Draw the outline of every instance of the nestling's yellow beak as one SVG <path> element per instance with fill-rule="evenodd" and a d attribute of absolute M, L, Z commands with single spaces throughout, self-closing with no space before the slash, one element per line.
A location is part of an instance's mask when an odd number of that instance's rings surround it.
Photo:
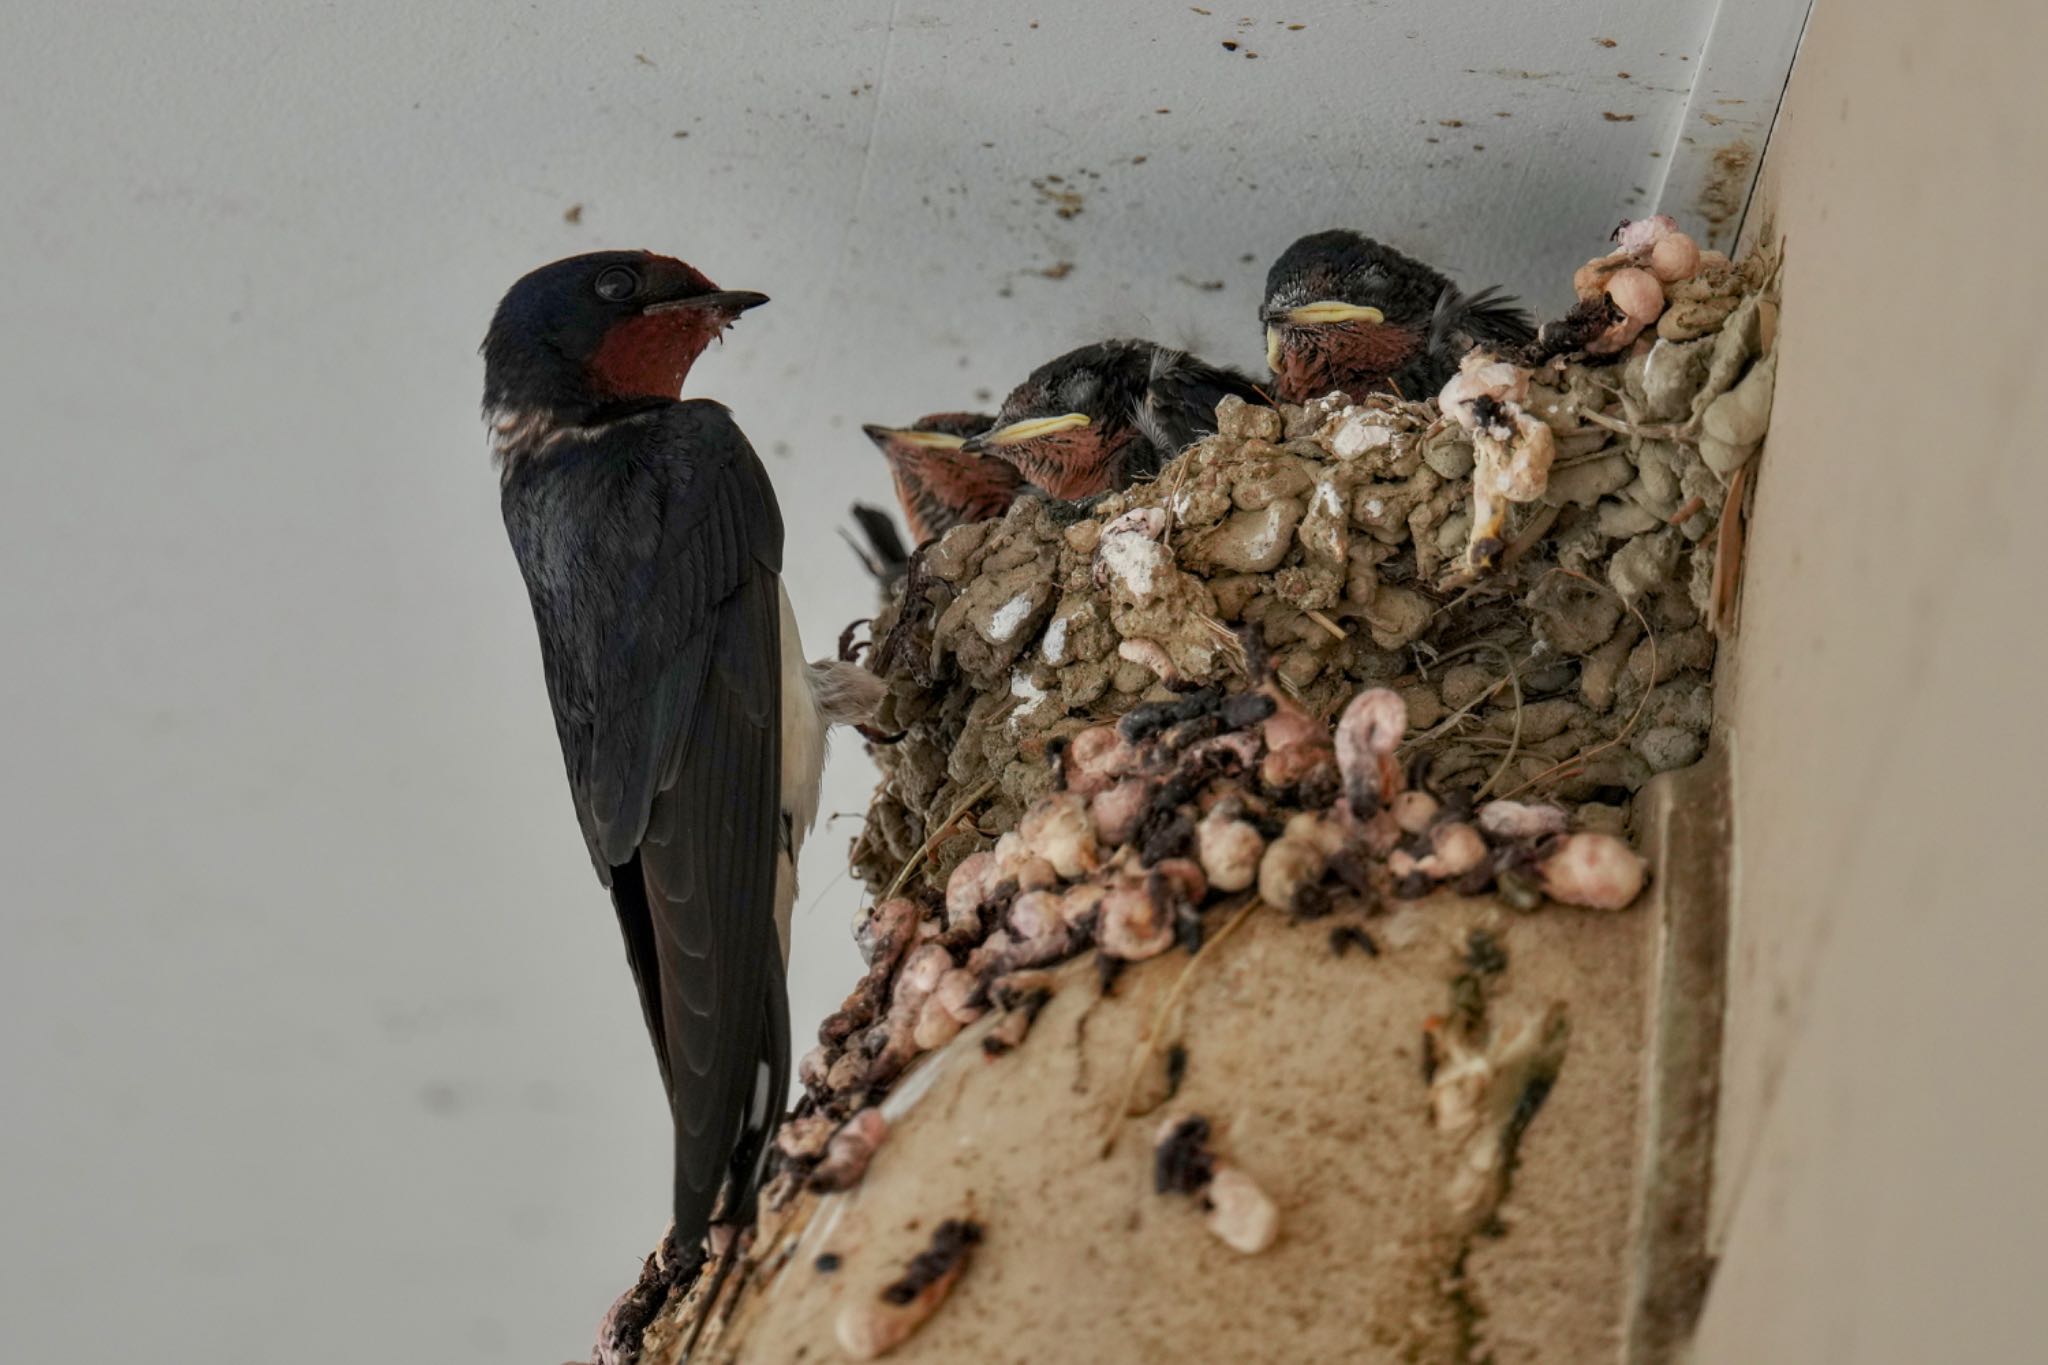
<path fill-rule="evenodd" d="M 1091 425 L 1091 419 L 1087 414 L 1070 412 L 1056 416 L 1019 421 L 993 431 L 980 438 L 980 444 L 992 446 L 1010 446 L 1071 429 Z"/>
<path fill-rule="evenodd" d="M 1357 305 L 1336 301 L 1318 301 L 1291 310 L 1283 316 L 1286 322 L 1293 325 L 1322 325 L 1351 322 L 1373 324 L 1384 323 L 1384 316 L 1381 310 L 1369 306 Z"/>
<path fill-rule="evenodd" d="M 948 433 L 910 429 L 897 429 L 875 428 L 870 431 L 871 435 L 915 448 L 946 450 L 957 449 L 964 445 L 966 438 Z"/>
<path fill-rule="evenodd" d="M 1331 300 L 1310 303 L 1290 310 L 1280 316 L 1279 322 L 1289 326 L 1303 327 L 1352 323 L 1374 325 L 1384 324 L 1384 314 L 1377 308 Z M 1266 331 L 1266 360 L 1269 369 L 1278 374 L 1282 353 L 1282 334 L 1279 326 L 1269 325 Z"/>

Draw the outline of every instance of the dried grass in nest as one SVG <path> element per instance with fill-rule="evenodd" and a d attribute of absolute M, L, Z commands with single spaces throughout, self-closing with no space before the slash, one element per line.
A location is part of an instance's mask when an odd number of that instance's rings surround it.
<path fill-rule="evenodd" d="M 1709 632 L 1720 637 L 1733 628 L 1738 602 L 1746 517 L 1745 499 L 1750 465 L 1746 464 L 1736 470 L 1731 479 L 1716 533 L 1716 552 L 1707 625 Z"/>
<path fill-rule="evenodd" d="M 1512 656 L 1505 647 L 1494 641 L 1483 640 L 1472 642 L 1434 656 L 1430 663 L 1439 668 L 1463 656 L 1490 649 L 1500 654 L 1509 671 L 1468 702 L 1422 733 L 1405 738 L 1396 753 L 1409 756 L 1416 749 L 1448 734 L 1452 729 L 1499 693 L 1502 687 L 1513 685 L 1516 697 L 1516 735 L 1518 740 L 1523 702 L 1518 673 Z M 1420 669 L 1421 677 L 1427 682 L 1427 669 Z"/>
<path fill-rule="evenodd" d="M 1581 417 L 1614 433 L 1637 438 L 1679 441 L 1691 441 L 1697 438 L 1698 432 L 1695 424 L 1690 422 L 1684 424 L 1642 425 L 1610 417 L 1601 411 L 1589 408 L 1581 412 Z M 1604 451 L 1582 458 L 1589 459 L 1604 456 Z M 1570 467 L 1560 462 L 1558 468 Z"/>
<path fill-rule="evenodd" d="M 999 785 L 999 778 L 991 777 L 975 788 L 930 835 L 890 882 L 886 891 L 877 899 L 877 903 L 889 900 L 900 894 L 915 871 L 927 862 L 940 843 L 951 834 L 960 821 L 979 803 L 993 793 Z"/>
<path fill-rule="evenodd" d="M 1195 618 L 1200 625 L 1214 636 L 1235 673 L 1243 677 L 1249 677 L 1249 655 L 1244 643 L 1238 634 L 1219 620 L 1205 613 L 1195 612 Z"/>
<path fill-rule="evenodd" d="M 1308 608 L 1303 610 L 1306 617 L 1337 640 L 1342 641 L 1349 638 L 1350 633 L 1318 609 Z"/>
<path fill-rule="evenodd" d="M 1518 754 L 1523 728 L 1525 701 L 1518 670 L 1512 657 L 1504 648 L 1493 646 L 1502 656 L 1508 670 L 1507 679 L 1513 687 L 1515 707 L 1509 745 L 1500 763 L 1485 782 L 1475 792 L 1474 801 L 1483 800 L 1506 772 Z"/>

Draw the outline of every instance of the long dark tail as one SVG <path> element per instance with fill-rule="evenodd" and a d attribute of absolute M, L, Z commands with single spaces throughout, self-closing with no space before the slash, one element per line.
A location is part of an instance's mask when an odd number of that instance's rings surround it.
<path fill-rule="evenodd" d="M 744 1228 L 755 1220 L 759 1191 L 766 1172 L 769 1142 L 784 1117 L 790 1085 L 791 1047 L 788 1001 L 783 969 L 778 958 L 772 965 L 772 979 L 765 994 L 761 1058 L 756 1089 L 752 1095 L 739 1139 L 734 1146 L 724 1203 L 717 1220 Z"/>
<path fill-rule="evenodd" d="M 773 985 L 764 1003 L 762 1077 L 750 1102 L 745 1127 L 734 1150 L 724 1204 L 716 1221 L 732 1225 L 734 1237 L 725 1254 L 719 1258 L 710 1283 L 699 1300 L 698 1312 L 680 1356 L 682 1362 L 690 1360 L 734 1270 L 742 1263 L 739 1235 L 757 1221 L 758 1201 L 768 1162 L 769 1142 L 784 1116 L 790 1080 L 790 1029 L 786 990 L 778 964 Z M 681 1282 L 686 1285 L 702 1270 L 701 1260 Z"/>
<path fill-rule="evenodd" d="M 842 532 L 867 571 L 886 587 L 900 580 L 907 569 L 909 553 L 892 517 L 883 509 L 855 502 L 850 510 L 865 544 Z"/>

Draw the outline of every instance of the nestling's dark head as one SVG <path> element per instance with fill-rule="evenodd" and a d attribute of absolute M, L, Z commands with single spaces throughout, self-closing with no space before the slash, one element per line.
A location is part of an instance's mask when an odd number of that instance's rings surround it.
<path fill-rule="evenodd" d="M 965 448 L 969 453 L 994 455 L 1015 465 L 1026 478 L 1057 497 L 1071 499 L 1102 491 L 1107 470 L 1116 453 L 1137 433 L 1131 415 L 1143 395 L 1155 346 L 1148 342 L 1120 340 L 1079 347 L 1039 366 L 1005 400 L 992 428 L 970 439 Z"/>
<path fill-rule="evenodd" d="M 539 268 L 516 282 L 500 303 L 481 349 L 486 363 L 485 410 L 545 412 L 559 419 L 587 417 L 610 404 L 638 399 L 676 397 L 694 360 L 740 313 L 767 301 L 765 294 L 723 290 L 684 261 L 644 251 L 605 251 L 568 258 Z"/>
<path fill-rule="evenodd" d="M 1275 397 L 1298 404 L 1338 388 L 1360 395 L 1399 368 L 1424 342 L 1434 310 L 1451 282 L 1434 269 L 1361 234 L 1345 229 L 1307 235 L 1290 246 L 1270 268 L 1259 316 L 1266 330 L 1268 364 L 1273 373 Z"/>
<path fill-rule="evenodd" d="M 900 429 L 868 424 L 862 429 L 886 457 L 912 538 L 917 544 L 936 537 L 954 525 L 1002 515 L 1017 495 L 1024 480 L 1008 462 L 963 450 L 968 439 L 990 429 L 994 419 L 982 413 L 931 413 Z"/>

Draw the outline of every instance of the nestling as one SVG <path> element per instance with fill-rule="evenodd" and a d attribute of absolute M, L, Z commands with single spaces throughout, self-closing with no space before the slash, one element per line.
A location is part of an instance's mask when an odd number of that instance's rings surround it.
<path fill-rule="evenodd" d="M 1467 296 L 1439 271 L 1359 233 L 1331 229 L 1295 241 L 1271 266 L 1260 311 L 1274 398 L 1286 403 L 1303 403 L 1339 390 L 1356 402 L 1371 392 L 1390 392 L 1413 400 L 1436 393 L 1455 371 L 1461 357 L 1475 345 L 1518 346 L 1534 338 L 1531 320 L 1512 298 L 1491 287 Z"/>

